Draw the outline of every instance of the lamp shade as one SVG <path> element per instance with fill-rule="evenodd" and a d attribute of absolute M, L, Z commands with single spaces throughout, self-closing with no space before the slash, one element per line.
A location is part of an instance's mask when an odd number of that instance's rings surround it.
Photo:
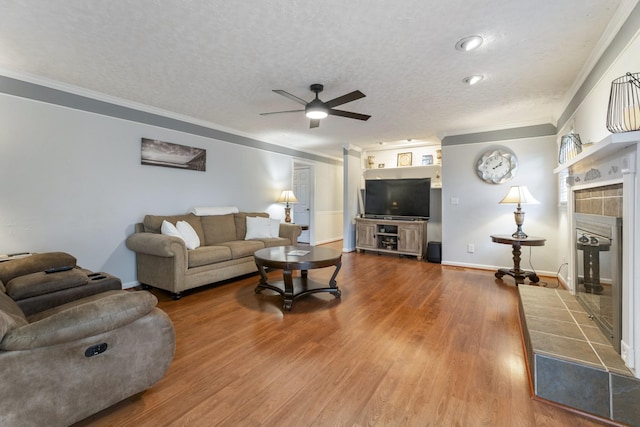
<path fill-rule="evenodd" d="M 507 194 L 499 203 L 502 204 L 541 204 L 530 193 L 526 186 L 511 186 Z"/>
<path fill-rule="evenodd" d="M 279 203 L 288 203 L 286 204 L 293 203 L 297 203 L 298 201 L 292 190 L 284 190 L 280 196 L 277 201 Z"/>

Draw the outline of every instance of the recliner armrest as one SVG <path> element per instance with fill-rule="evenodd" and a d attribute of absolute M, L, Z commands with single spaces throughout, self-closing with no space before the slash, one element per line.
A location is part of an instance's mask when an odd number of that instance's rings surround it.
<path fill-rule="evenodd" d="M 12 299 L 16 301 L 40 295 L 48 294 L 67 289 L 84 285 L 88 283 L 89 279 L 86 273 L 77 268 L 73 268 L 67 271 L 62 271 L 50 274 L 41 271 L 13 278 L 6 286 L 6 292 Z"/>
<path fill-rule="evenodd" d="M 134 292 L 121 290 L 102 293 L 66 304 L 34 315 L 28 318 L 29 324 L 10 330 L 0 343 L 0 350 L 25 350 L 55 345 L 97 335 L 106 332 L 122 327 L 144 316 L 153 310 L 157 303 L 156 297 L 147 291 L 138 291 Z"/>

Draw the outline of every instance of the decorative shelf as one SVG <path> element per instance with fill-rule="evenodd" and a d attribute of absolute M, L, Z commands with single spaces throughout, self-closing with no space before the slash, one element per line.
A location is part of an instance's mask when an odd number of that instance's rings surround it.
<path fill-rule="evenodd" d="M 599 160 L 607 157 L 615 152 L 632 145 L 640 143 L 640 131 L 611 134 L 601 141 L 590 146 L 584 147 L 583 151 L 575 157 L 569 160 L 565 163 L 555 168 L 552 173 L 556 174 L 559 173 L 582 161 L 587 159 L 592 160 Z"/>

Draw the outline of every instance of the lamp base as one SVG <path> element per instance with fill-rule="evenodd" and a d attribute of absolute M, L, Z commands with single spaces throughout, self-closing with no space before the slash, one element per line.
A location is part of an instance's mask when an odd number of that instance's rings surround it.
<path fill-rule="evenodd" d="M 289 207 L 285 207 L 285 222 L 287 223 L 291 223 L 292 219 L 290 215 L 291 211 L 291 208 Z"/>
<path fill-rule="evenodd" d="M 524 239 L 528 238 L 528 235 L 521 231 L 520 226 L 517 231 L 512 234 L 512 237 L 516 239 Z"/>
<path fill-rule="evenodd" d="M 515 221 L 517 226 L 517 230 L 512 235 L 513 238 L 520 239 L 525 239 L 528 237 L 522 230 L 522 226 L 524 222 L 525 213 L 521 210 L 521 207 L 519 203 L 516 210 L 514 213 Z"/>

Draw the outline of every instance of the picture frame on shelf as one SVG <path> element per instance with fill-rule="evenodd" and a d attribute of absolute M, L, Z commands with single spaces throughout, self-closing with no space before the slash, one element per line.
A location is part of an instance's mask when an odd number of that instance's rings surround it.
<path fill-rule="evenodd" d="M 384 168 L 385 166 L 385 164 L 384 163 L 380 163 L 379 165 L 378 163 L 378 168 Z"/>
<path fill-rule="evenodd" d="M 411 151 L 406 153 L 399 153 L 397 156 L 397 166 L 399 167 L 412 166 L 412 155 Z"/>
<path fill-rule="evenodd" d="M 421 164 L 424 165 L 432 165 L 433 163 L 433 155 L 423 155 Z"/>

